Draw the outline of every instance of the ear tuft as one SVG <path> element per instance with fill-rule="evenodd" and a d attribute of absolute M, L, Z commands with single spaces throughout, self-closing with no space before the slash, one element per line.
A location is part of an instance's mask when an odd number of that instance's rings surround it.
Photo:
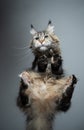
<path fill-rule="evenodd" d="M 51 25 L 52 21 L 51 23 L 51 20 L 49 20 L 47 29 L 45 30 L 50 34 L 52 34 L 54 31 L 54 26 Z"/>
<path fill-rule="evenodd" d="M 51 20 L 49 20 L 48 25 L 50 25 L 52 23 Z"/>
<path fill-rule="evenodd" d="M 54 31 L 54 26 L 52 26 L 49 24 L 46 30 L 49 34 L 52 34 Z"/>
<path fill-rule="evenodd" d="M 31 23 L 31 28 L 34 28 L 32 24 Z"/>
<path fill-rule="evenodd" d="M 33 25 L 31 23 L 31 28 L 30 32 L 33 36 L 34 35 L 37 33 L 36 30 L 35 30 Z"/>

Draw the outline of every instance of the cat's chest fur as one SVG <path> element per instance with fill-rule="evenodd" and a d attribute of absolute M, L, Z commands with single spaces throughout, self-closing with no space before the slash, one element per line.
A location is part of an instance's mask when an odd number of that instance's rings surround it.
<path fill-rule="evenodd" d="M 52 56 L 51 51 L 51 49 L 49 49 L 41 51 L 38 49 L 36 49 L 33 51 L 36 56 L 41 56 L 45 55 L 49 58 Z"/>
<path fill-rule="evenodd" d="M 49 47 L 45 50 L 41 51 L 40 50 L 39 48 L 33 50 L 34 55 L 40 57 L 38 56 L 43 56 L 44 55 L 48 57 L 46 58 L 50 58 L 54 55 L 52 54 L 58 54 L 59 51 L 60 53 L 59 48 L 55 48 L 51 46 Z"/>

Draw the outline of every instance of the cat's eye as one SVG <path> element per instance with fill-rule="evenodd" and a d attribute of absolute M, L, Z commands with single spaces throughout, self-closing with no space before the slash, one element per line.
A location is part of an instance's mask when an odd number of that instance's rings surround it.
<path fill-rule="evenodd" d="M 45 35 L 45 38 L 48 38 L 48 35 Z"/>
<path fill-rule="evenodd" d="M 37 40 L 40 38 L 38 37 L 34 38 Z"/>

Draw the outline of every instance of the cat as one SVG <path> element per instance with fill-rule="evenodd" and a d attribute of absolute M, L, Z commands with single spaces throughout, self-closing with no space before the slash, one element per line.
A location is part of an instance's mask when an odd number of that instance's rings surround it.
<path fill-rule="evenodd" d="M 56 77 L 52 76 L 52 73 L 39 73 L 32 71 L 24 71 L 19 75 L 21 79 L 21 81 L 18 95 L 17 100 L 17 105 L 25 114 L 26 112 L 27 119 L 27 123 L 26 130 L 53 130 L 52 125 L 55 115 L 61 111 L 65 111 L 64 112 L 68 110 L 70 106 L 71 102 L 72 95 L 74 90 L 74 86 L 77 82 L 77 80 L 75 76 L 73 75 L 66 77 L 64 77 L 60 79 L 56 79 Z"/>
<path fill-rule="evenodd" d="M 32 70 L 34 70 L 36 66 L 38 67 L 38 71 L 41 72 L 45 72 L 49 63 L 51 64 L 51 69 L 52 73 L 57 75 L 61 75 L 63 74 L 62 61 L 61 51 L 59 45 L 59 41 L 58 37 L 54 34 L 54 26 L 51 25 L 51 21 L 49 21 L 48 24 L 47 29 L 46 29 L 43 31 L 37 32 L 33 26 L 34 25 L 31 25 L 31 29 L 30 32 L 32 35 L 33 36 L 30 44 L 30 48 L 31 48 L 33 53 L 35 57 L 35 58 L 32 64 Z"/>

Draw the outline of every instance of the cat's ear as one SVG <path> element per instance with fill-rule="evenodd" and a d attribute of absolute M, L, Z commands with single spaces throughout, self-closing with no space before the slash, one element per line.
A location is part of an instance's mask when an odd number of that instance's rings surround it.
<path fill-rule="evenodd" d="M 52 22 L 50 21 L 49 20 L 48 25 L 46 31 L 50 34 L 52 34 L 54 31 L 54 26 L 51 25 Z"/>
<path fill-rule="evenodd" d="M 25 71 L 20 74 L 19 75 L 19 76 L 23 81 L 26 85 L 30 85 L 29 84 L 31 80 L 30 75 L 28 72 Z"/>
<path fill-rule="evenodd" d="M 31 28 L 30 33 L 33 35 L 35 35 L 37 32 L 34 28 L 32 24 L 31 23 Z"/>

